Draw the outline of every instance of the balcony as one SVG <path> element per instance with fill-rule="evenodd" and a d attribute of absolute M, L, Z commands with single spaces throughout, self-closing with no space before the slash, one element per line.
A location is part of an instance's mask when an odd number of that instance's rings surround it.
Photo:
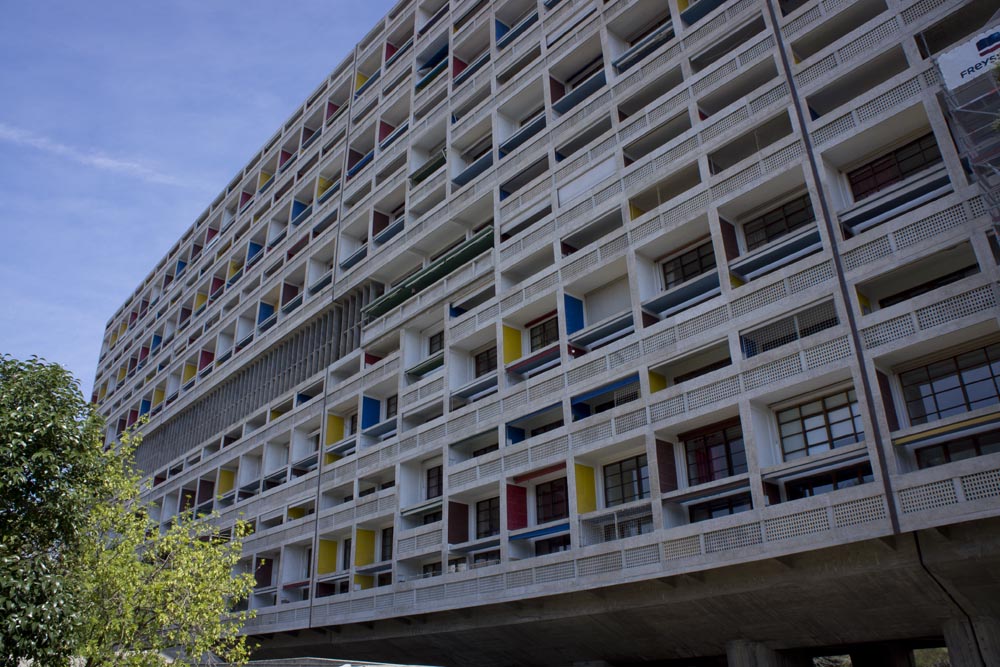
<path fill-rule="evenodd" d="M 697 0 L 689 5 L 681 13 L 681 19 L 688 26 L 692 25 L 703 18 L 712 11 L 722 5 L 724 0 Z"/>
<path fill-rule="evenodd" d="M 862 202 L 858 205 L 840 214 L 840 222 L 846 232 L 852 235 L 858 234 L 950 193 L 953 189 L 945 165 L 940 165 Z"/>
<path fill-rule="evenodd" d="M 410 182 L 415 186 L 426 180 L 445 164 L 447 160 L 446 150 L 442 150 L 431 156 L 428 160 L 409 175 Z"/>
<path fill-rule="evenodd" d="M 502 158 L 514 150 L 546 128 L 546 116 L 543 112 L 523 125 L 515 132 L 503 142 L 499 145 L 500 157 Z"/>
<path fill-rule="evenodd" d="M 568 340 L 572 346 L 590 351 L 594 350 L 609 344 L 634 332 L 635 328 L 632 313 L 626 312 L 600 321 L 571 335 Z"/>
<path fill-rule="evenodd" d="M 673 22 L 668 21 L 634 44 L 626 51 L 611 62 L 619 74 L 623 73 L 668 41 L 674 37 Z"/>
<path fill-rule="evenodd" d="M 553 103 L 552 108 L 556 112 L 563 116 L 586 99 L 606 85 L 606 75 L 603 69 L 584 81 Z M 702 0 L 703 3 L 708 0 Z"/>
<path fill-rule="evenodd" d="M 364 244 L 345 259 L 339 263 L 340 269 L 347 270 L 356 265 L 367 256 L 368 248 L 367 244 Z"/>
<path fill-rule="evenodd" d="M 408 278 L 396 287 L 365 307 L 362 312 L 366 320 L 370 321 L 384 314 L 447 275 L 480 254 L 491 248 L 493 244 L 493 227 L 487 227 L 469 239 Z"/>
<path fill-rule="evenodd" d="M 492 166 L 494 159 L 492 149 L 475 160 L 470 164 L 461 172 L 457 176 L 453 178 L 453 182 L 456 186 L 461 187 L 465 185 L 484 172 Z"/>
<path fill-rule="evenodd" d="M 716 296 L 721 293 L 720 281 L 718 272 L 713 270 L 677 285 L 651 300 L 643 304 L 643 310 L 656 315 L 661 318 L 668 317 Z"/>
<path fill-rule="evenodd" d="M 479 70 L 490 60 L 490 52 L 487 50 L 471 63 L 454 78 L 453 84 L 453 88 L 460 86 Z"/>
<path fill-rule="evenodd" d="M 820 250 L 822 246 L 818 227 L 813 226 L 789 235 L 778 241 L 771 243 L 743 256 L 730 264 L 730 271 L 742 281 L 747 282 L 783 267 Z"/>
<path fill-rule="evenodd" d="M 519 36 L 523 34 L 533 25 L 538 21 L 538 12 L 535 11 L 523 18 L 508 29 L 503 24 L 498 21 L 496 25 L 497 33 L 497 38 L 496 45 L 498 50 L 502 50 L 515 41 Z M 505 30 L 501 33 L 501 25 Z"/>

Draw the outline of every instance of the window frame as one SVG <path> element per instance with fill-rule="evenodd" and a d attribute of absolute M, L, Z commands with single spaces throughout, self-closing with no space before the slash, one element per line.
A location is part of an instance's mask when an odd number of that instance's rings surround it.
<path fill-rule="evenodd" d="M 498 357 L 496 344 L 491 345 L 472 352 L 473 377 L 476 379 L 486 376 L 498 369 Z M 485 354 L 485 368 L 481 370 L 480 365 L 480 358 Z"/>
<path fill-rule="evenodd" d="M 786 463 L 799 460 L 865 442 L 867 438 L 861 407 L 861 401 L 856 389 L 851 382 L 827 387 L 769 406 L 776 430 L 777 446 L 782 462 Z M 791 450 L 794 455 L 790 457 L 785 448 L 785 437 L 782 433 L 783 424 L 793 424 L 792 419 L 782 423 L 780 413 L 795 409 L 799 410 L 800 432 L 789 432 L 787 436 L 802 435 L 803 448 Z M 829 414 L 845 407 L 850 408 L 850 419 L 836 422 L 836 424 L 852 422 L 853 433 L 855 440 L 835 445 L 835 441 L 842 438 L 834 438 L 831 429 L 833 425 L 829 420 Z M 802 407 L 821 402 L 823 421 L 822 427 L 826 432 L 828 440 L 810 445 L 807 440 L 806 433 L 820 430 L 820 424 L 807 428 L 805 423 L 808 418 L 816 417 L 816 414 L 802 415 Z M 828 408 L 825 401 L 840 395 L 847 395 L 847 402 Z M 824 449 L 820 449 L 824 443 L 828 446 Z M 853 394 L 853 404 L 849 398 Z"/>
<path fill-rule="evenodd" d="M 603 490 L 604 506 L 608 508 L 615 507 L 637 501 L 648 499 L 651 494 L 648 454 L 644 451 L 609 462 L 601 466 L 601 477 Z M 625 481 L 622 464 L 634 462 L 634 467 L 627 469 L 636 474 L 630 479 Z M 612 501 L 608 492 L 613 488 L 617 488 L 619 491 L 617 500 Z M 610 478 L 616 474 L 619 478 L 618 484 L 612 484 Z M 624 491 L 626 486 L 630 487 L 630 495 L 626 497 Z M 618 466 L 617 474 L 611 469 Z"/>
<path fill-rule="evenodd" d="M 444 350 L 444 331 L 442 330 L 429 335 L 427 336 L 428 356 L 432 356 Z"/>
<path fill-rule="evenodd" d="M 558 316 L 554 314 L 550 317 L 534 324 L 528 328 L 529 348 L 531 353 L 543 349 L 559 341 L 559 335 Z M 537 343 L 536 342 L 536 331 L 538 332 Z"/>
<path fill-rule="evenodd" d="M 739 227 L 742 233 L 744 246 L 747 253 L 754 251 L 817 222 L 816 214 L 809 191 L 807 189 L 778 200 L 774 203 L 768 204 L 766 209 L 757 215 L 740 223 Z M 789 214 L 787 207 L 805 201 L 805 207 L 792 213 L 804 212 L 809 219 L 798 223 L 788 224 Z M 780 222 L 782 226 L 782 232 L 773 235 L 768 231 L 771 227 Z M 751 240 L 751 233 L 763 232 L 763 241 Z M 767 222 L 766 218 L 780 211 L 781 217 Z M 760 230 L 748 230 L 749 226 L 758 222 L 761 226 Z"/>
<path fill-rule="evenodd" d="M 927 131 L 918 136 L 909 135 L 910 138 L 900 140 L 883 148 L 877 153 L 872 154 L 849 169 L 842 169 L 844 180 L 853 202 L 860 203 L 895 185 L 905 181 L 937 164 L 943 163 L 944 159 L 939 142 L 932 128 L 927 128 Z M 916 155 L 920 155 L 923 161 L 919 167 L 907 169 L 904 173 L 899 164 L 906 159 L 912 159 L 915 155 L 898 156 L 901 152 L 915 146 L 919 148 Z M 859 193 L 856 184 L 862 179 L 857 173 L 866 169 L 869 173 L 866 178 L 875 182 L 873 186 Z M 925 155 L 931 146 L 920 146 L 921 143 L 929 139 L 937 155 L 937 160 L 928 160 Z M 893 175 L 887 180 L 879 181 L 879 174 L 894 170 Z M 891 160 L 892 164 L 878 164 Z"/>
<path fill-rule="evenodd" d="M 958 415 L 989 407 L 998 403 L 988 403 L 975 408 L 969 406 L 968 395 L 965 384 L 960 381 L 958 388 L 961 389 L 966 407 L 965 411 L 948 414 L 915 422 L 909 410 L 909 402 L 906 397 L 906 387 L 903 376 L 914 371 L 947 361 L 953 361 L 960 357 L 974 352 L 987 350 L 992 347 L 1000 346 L 1000 339 L 995 338 L 980 338 L 980 339 L 952 347 L 947 350 L 906 363 L 893 369 L 895 394 L 898 399 L 896 404 L 906 418 L 909 427 L 920 427 Z M 989 368 L 992 363 L 988 354 L 985 367 Z M 997 376 L 992 376 L 995 387 L 1000 381 Z M 960 369 L 958 375 L 961 375 L 961 371 L 970 369 Z M 935 411 L 940 415 L 941 409 Z M 931 395 L 936 396 L 938 391 Z"/>
<path fill-rule="evenodd" d="M 662 289 L 667 291 L 714 270 L 718 270 L 718 264 L 715 252 L 714 244 L 710 236 L 705 236 L 679 250 L 657 260 Z M 684 258 L 692 254 L 696 255 L 694 262 L 698 265 L 698 272 L 690 275 L 685 274 L 684 267 L 692 264 L 683 262 Z M 668 275 L 668 265 L 674 262 L 680 262 L 677 266 L 680 270 L 681 275 L 679 279 L 671 279 Z M 710 266 L 703 263 L 706 257 L 712 261 Z M 703 250 L 706 246 L 710 249 L 706 255 Z"/>
<path fill-rule="evenodd" d="M 694 486 L 715 482 L 747 473 L 749 469 L 744 432 L 741 419 L 737 416 L 707 425 L 698 429 L 678 434 L 677 439 L 683 451 L 688 486 Z M 723 447 L 726 473 L 716 477 L 714 462 L 718 457 L 711 456 L 712 449 L 719 445 Z M 728 434 L 734 428 L 739 428 L 740 449 L 735 449 L 731 446 L 738 440 L 734 437 L 730 438 Z M 722 433 L 723 437 L 722 443 L 710 444 L 705 442 L 705 438 Z M 707 465 L 708 476 L 696 475 L 692 472 Z M 696 454 L 703 451 L 707 456 L 706 461 L 698 461 Z M 700 445 L 694 448 L 690 445 L 699 440 Z M 738 462 L 742 455 L 742 470 Z M 691 458 L 695 454 L 695 461 Z"/>
<path fill-rule="evenodd" d="M 538 483 L 533 487 L 535 518 L 535 523 L 539 525 L 562 520 L 569 519 L 569 500 L 568 477 L 564 476 Z"/>
<path fill-rule="evenodd" d="M 484 499 L 476 502 L 475 509 L 475 531 L 476 539 L 483 539 L 499 535 L 501 530 L 500 513 L 500 496 Z"/>

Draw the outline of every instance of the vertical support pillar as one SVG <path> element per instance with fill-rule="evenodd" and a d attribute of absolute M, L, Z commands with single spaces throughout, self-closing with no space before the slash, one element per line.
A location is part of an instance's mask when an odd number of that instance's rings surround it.
<path fill-rule="evenodd" d="M 970 621 L 964 618 L 948 620 L 942 628 L 952 667 L 989 667 L 1000 664 L 1000 619 L 986 617 L 977 617 Z"/>

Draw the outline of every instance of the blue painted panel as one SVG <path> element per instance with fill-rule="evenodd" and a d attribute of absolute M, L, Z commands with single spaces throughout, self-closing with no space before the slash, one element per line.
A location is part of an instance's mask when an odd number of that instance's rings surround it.
<path fill-rule="evenodd" d="M 509 425 L 506 426 L 507 437 L 508 441 L 513 444 L 523 441 L 526 436 L 524 429 Z"/>
<path fill-rule="evenodd" d="M 567 333 L 571 334 L 584 328 L 584 322 L 583 301 L 568 294 L 564 294 L 564 301 L 565 305 Z"/>
<path fill-rule="evenodd" d="M 368 396 L 362 396 L 361 428 L 366 429 L 379 423 L 381 415 L 381 404 L 379 400 Z"/>
<path fill-rule="evenodd" d="M 275 311 L 274 306 L 265 302 L 261 302 L 259 305 L 258 312 L 257 324 L 260 324 L 269 318 Z"/>

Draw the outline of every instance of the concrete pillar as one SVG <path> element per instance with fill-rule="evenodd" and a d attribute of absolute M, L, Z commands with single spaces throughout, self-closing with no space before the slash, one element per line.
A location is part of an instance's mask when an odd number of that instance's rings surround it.
<path fill-rule="evenodd" d="M 807 659 L 797 660 L 790 656 L 779 653 L 760 643 L 746 640 L 737 640 L 727 643 L 726 648 L 728 667 L 800 667 L 811 666 L 812 661 Z"/>
<path fill-rule="evenodd" d="M 898 644 L 886 643 L 867 646 L 850 651 L 851 662 L 853 667 L 914 667 L 913 654 L 909 648 Z"/>
<path fill-rule="evenodd" d="M 952 667 L 992 667 L 1000 664 L 1000 619 L 985 617 L 973 618 L 971 625 L 967 618 L 953 619 L 945 623 L 943 631 Z"/>

